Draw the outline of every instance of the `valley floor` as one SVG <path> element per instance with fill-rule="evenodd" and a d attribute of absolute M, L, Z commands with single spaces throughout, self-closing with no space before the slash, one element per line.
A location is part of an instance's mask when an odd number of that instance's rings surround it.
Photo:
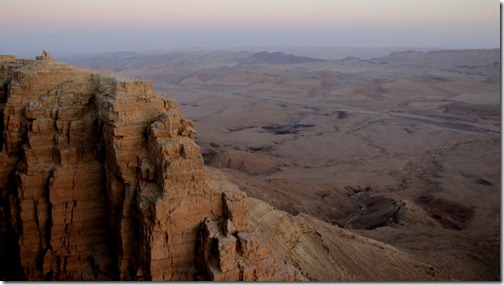
<path fill-rule="evenodd" d="M 248 54 L 198 55 L 198 61 L 186 54 L 183 60 L 175 60 L 163 67 L 159 63 L 139 67 L 131 66 L 119 71 L 153 80 L 154 87 L 176 101 L 185 117 L 195 121 L 197 127 L 196 142 L 201 146 L 207 164 L 225 170 L 236 184 L 252 198 L 251 215 L 257 227 L 268 236 L 277 252 L 312 280 L 500 280 L 501 150 L 500 62 L 497 53 L 492 50 L 396 54 L 372 61 L 355 59 L 299 64 L 271 64 L 243 65 L 238 62 Z"/>

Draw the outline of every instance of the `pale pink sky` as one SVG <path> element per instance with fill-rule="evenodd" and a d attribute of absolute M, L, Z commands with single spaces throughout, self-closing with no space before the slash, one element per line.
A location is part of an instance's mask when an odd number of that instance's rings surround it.
<path fill-rule="evenodd" d="M 38 54 L 42 48 L 61 53 L 71 53 L 124 50 L 147 50 L 192 47 L 221 48 L 254 45 L 273 45 L 395 47 L 486 48 L 498 48 L 500 43 L 500 2 L 495 0 L 189 0 L 2 0 L 0 12 L 0 53 Z"/>

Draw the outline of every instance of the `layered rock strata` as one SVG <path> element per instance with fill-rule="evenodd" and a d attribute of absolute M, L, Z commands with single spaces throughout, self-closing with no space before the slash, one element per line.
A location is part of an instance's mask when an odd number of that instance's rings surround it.
<path fill-rule="evenodd" d="M 193 122 L 183 118 L 173 101 L 163 99 L 153 92 L 151 83 L 120 75 L 80 69 L 53 61 L 48 53 L 34 60 L 23 60 L 8 56 L 0 57 L 0 140 L 0 229 L 1 279 L 54 280 L 293 280 L 302 277 L 291 267 L 275 257 L 251 226 L 248 220 L 247 196 L 215 170 L 205 168 L 199 147 L 194 141 L 195 127 Z"/>

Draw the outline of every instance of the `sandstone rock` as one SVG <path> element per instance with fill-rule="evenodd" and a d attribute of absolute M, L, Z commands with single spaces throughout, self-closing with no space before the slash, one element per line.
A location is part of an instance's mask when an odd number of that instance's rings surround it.
<path fill-rule="evenodd" d="M 51 55 L 46 51 L 44 49 L 41 56 L 37 56 L 36 59 L 39 60 L 52 60 L 52 59 Z"/>
<path fill-rule="evenodd" d="M 230 220 L 222 218 L 218 220 L 211 220 L 207 219 L 201 224 L 197 241 L 198 249 L 197 266 L 202 269 L 200 279 L 208 279 L 216 281 L 231 281 L 235 280 L 250 281 L 284 281 L 295 280 L 301 277 L 294 269 L 282 263 L 270 250 L 268 246 L 261 241 L 259 236 L 253 232 L 238 232 L 234 231 L 234 235 L 226 234 L 226 227 L 230 227 Z"/>
<path fill-rule="evenodd" d="M 213 170 L 204 167 L 200 148 L 194 141 L 195 127 L 193 122 L 182 118 L 174 101 L 162 99 L 153 92 L 151 83 L 120 75 L 80 69 L 50 60 L 50 55 L 45 50 L 38 60 L 18 60 L 12 57 L 0 57 L 0 131 L 3 135 L 0 141 L 0 253 L 3 258 L 0 268 L 0 277 L 5 280 L 191 280 L 199 279 L 223 280 L 292 280 L 299 277 L 298 273 L 275 256 L 250 226 L 247 210 L 248 199 L 244 193 Z"/>

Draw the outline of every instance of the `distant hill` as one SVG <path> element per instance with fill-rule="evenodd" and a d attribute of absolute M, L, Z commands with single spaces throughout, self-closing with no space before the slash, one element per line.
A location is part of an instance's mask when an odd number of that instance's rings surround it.
<path fill-rule="evenodd" d="M 297 64 L 315 62 L 326 62 L 327 60 L 320 59 L 301 56 L 297 56 L 289 54 L 286 54 L 282 52 L 276 52 L 270 53 L 265 51 L 256 53 L 249 57 L 240 60 L 239 64 Z"/>
<path fill-rule="evenodd" d="M 500 49 L 473 49 L 471 50 L 444 50 L 424 52 L 418 51 L 405 51 L 392 53 L 387 56 L 370 60 L 368 61 L 373 63 L 393 67 L 407 66 L 421 68 L 436 68 L 440 70 L 469 75 L 490 76 L 499 76 L 501 63 L 500 60 Z"/>
<path fill-rule="evenodd" d="M 391 53 L 387 56 L 370 60 L 371 62 L 384 64 L 418 66 L 441 67 L 470 66 L 479 66 L 490 65 L 496 63 L 500 63 L 500 49 L 475 49 L 473 50 L 444 50 L 424 52 L 418 51 L 404 51 Z"/>
<path fill-rule="evenodd" d="M 437 48 L 401 47 L 361 47 L 339 46 L 326 47 L 322 46 L 243 46 L 239 47 L 231 48 L 225 50 L 236 51 L 242 51 L 244 50 L 252 52 L 259 52 L 263 51 L 276 52 L 282 52 L 298 56 L 303 56 L 328 60 L 332 60 L 343 59 L 350 56 L 356 57 L 362 59 L 369 59 L 382 57 L 394 52 L 404 51 L 408 50 L 423 51 L 425 52 L 435 50 L 441 50 Z"/>

